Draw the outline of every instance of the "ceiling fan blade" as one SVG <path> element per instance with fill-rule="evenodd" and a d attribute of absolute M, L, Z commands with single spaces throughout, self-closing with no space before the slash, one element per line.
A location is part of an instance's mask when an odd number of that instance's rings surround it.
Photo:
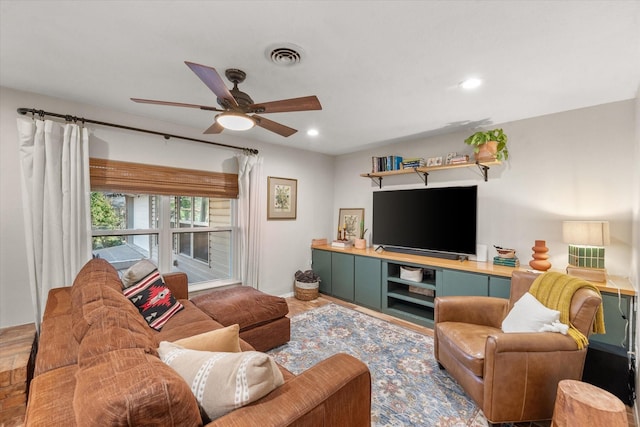
<path fill-rule="evenodd" d="M 215 122 L 207 129 L 202 133 L 204 134 L 217 134 L 221 133 L 224 129 L 217 121 L 213 121 Z"/>
<path fill-rule="evenodd" d="M 218 73 L 214 68 L 190 62 L 186 61 L 184 62 L 213 92 L 218 98 L 228 101 L 231 106 L 238 106 L 237 102 Z"/>
<path fill-rule="evenodd" d="M 321 104 L 316 96 L 308 96 L 306 97 L 302 97 L 276 101 L 261 103 L 256 103 L 248 106 L 249 111 L 253 111 L 261 113 L 293 112 L 298 111 L 322 110 Z"/>
<path fill-rule="evenodd" d="M 290 136 L 297 132 L 297 130 L 267 119 L 256 115 L 251 116 L 255 121 L 257 126 L 261 127 L 265 129 L 278 134 L 284 137 Z"/>
<path fill-rule="evenodd" d="M 142 103 L 159 105 L 174 106 L 182 107 L 193 108 L 210 111 L 225 111 L 219 109 L 215 107 L 184 103 L 172 102 L 155 100 L 134 98 L 129 98 L 133 101 L 137 103 Z"/>

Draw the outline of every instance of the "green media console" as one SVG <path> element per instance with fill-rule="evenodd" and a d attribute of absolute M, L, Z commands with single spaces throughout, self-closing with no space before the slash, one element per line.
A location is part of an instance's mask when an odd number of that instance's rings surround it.
<path fill-rule="evenodd" d="M 427 327 L 434 327 L 434 301 L 436 296 L 462 295 L 487 296 L 509 298 L 512 268 L 483 262 L 448 260 L 417 255 L 383 251 L 377 252 L 372 249 L 343 249 L 325 245 L 312 247 L 312 269 L 321 277 L 319 292 Z M 629 329 L 635 324 L 635 292 L 627 279 L 616 277 L 610 279 L 608 284 L 596 284 L 602 293 L 607 334 L 592 335 L 590 339 L 600 342 L 628 348 Z M 400 270 L 404 268 L 422 268 L 422 281 L 404 279 Z"/>

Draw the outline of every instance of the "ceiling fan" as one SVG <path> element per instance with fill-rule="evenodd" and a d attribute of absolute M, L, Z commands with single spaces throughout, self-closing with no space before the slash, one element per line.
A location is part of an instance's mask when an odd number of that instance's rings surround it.
<path fill-rule="evenodd" d="M 237 130 L 246 130 L 251 128 L 255 125 L 285 137 L 292 135 L 298 130 L 257 115 L 259 114 L 316 110 L 323 109 L 316 95 L 261 103 L 254 103 L 250 96 L 238 89 L 238 84 L 243 82 L 246 77 L 246 73 L 238 69 L 226 69 L 225 76 L 234 84 L 233 88 L 229 90 L 220 76 L 214 68 L 186 61 L 185 63 L 217 97 L 217 102 L 221 108 L 216 107 L 192 104 L 145 99 L 131 98 L 133 102 L 183 107 L 219 112 L 215 118 L 215 122 L 203 132 L 207 134 L 220 134 L 224 129 Z"/>

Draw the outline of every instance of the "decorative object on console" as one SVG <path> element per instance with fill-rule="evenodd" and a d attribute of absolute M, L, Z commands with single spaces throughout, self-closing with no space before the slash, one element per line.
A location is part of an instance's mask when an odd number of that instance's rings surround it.
<path fill-rule="evenodd" d="M 499 256 L 499 257 L 507 259 L 511 258 L 515 258 L 515 254 L 516 250 L 502 247 L 494 245 L 494 247 Z"/>
<path fill-rule="evenodd" d="M 506 145 L 508 138 L 506 134 L 504 134 L 503 129 L 498 128 L 498 129 L 483 131 L 479 131 L 468 137 L 464 142 L 469 145 L 474 147 L 474 152 L 476 155 L 476 160 L 482 161 L 493 160 L 506 160 L 510 156 Z"/>
<path fill-rule="evenodd" d="M 365 249 L 366 247 L 366 243 L 365 234 L 369 230 L 364 228 L 364 219 L 362 219 L 360 223 L 359 236 L 359 238 L 354 239 L 354 244 L 355 248 L 360 249 Z"/>
<path fill-rule="evenodd" d="M 327 245 L 328 243 L 327 239 L 325 238 L 314 238 L 316 239 L 312 239 L 312 246 L 316 246 Z"/>
<path fill-rule="evenodd" d="M 494 245 L 495 250 L 499 254 L 493 258 L 493 265 L 500 265 L 512 267 L 519 267 L 520 263 L 518 259 L 515 254 L 516 253 L 515 249 L 511 249 L 498 246 Z"/>
<path fill-rule="evenodd" d="M 339 226 L 342 230 L 342 234 L 338 240 L 347 240 L 352 241 L 360 235 L 361 229 L 361 225 L 364 219 L 364 208 L 339 208 Z"/>
<path fill-rule="evenodd" d="M 509 258 L 504 258 L 500 256 L 495 256 L 493 259 L 493 264 L 496 265 L 501 265 L 511 267 L 518 267 L 520 266 L 520 262 L 518 258 L 517 257 Z"/>
<path fill-rule="evenodd" d="M 297 209 L 297 180 L 295 179 L 272 177 L 268 177 L 268 197 L 267 220 L 279 220 L 296 219 Z"/>
<path fill-rule="evenodd" d="M 569 244 L 569 251 L 567 273 L 590 281 L 605 282 L 607 278 L 605 266 L 605 246 L 610 244 L 609 221 L 563 221 L 563 241 Z"/>
<path fill-rule="evenodd" d="M 332 247 L 344 248 L 348 248 L 353 246 L 353 241 L 347 240 L 343 240 L 337 239 L 339 240 L 333 240 L 331 244 Z"/>
<path fill-rule="evenodd" d="M 533 252 L 532 259 L 528 264 L 534 269 L 540 271 L 546 271 L 551 267 L 551 263 L 548 260 L 549 257 L 548 252 L 549 250 L 546 246 L 546 241 L 542 240 L 535 240 L 535 244 L 532 248 Z"/>

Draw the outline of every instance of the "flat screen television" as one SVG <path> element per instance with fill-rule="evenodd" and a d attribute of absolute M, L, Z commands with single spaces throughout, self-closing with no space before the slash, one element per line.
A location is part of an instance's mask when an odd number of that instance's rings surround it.
<path fill-rule="evenodd" d="M 453 259 L 476 253 L 477 209 L 477 186 L 430 188 L 373 192 L 373 215 L 372 242 L 375 247 L 381 246 L 386 250 L 405 252 L 412 252 Z"/>

